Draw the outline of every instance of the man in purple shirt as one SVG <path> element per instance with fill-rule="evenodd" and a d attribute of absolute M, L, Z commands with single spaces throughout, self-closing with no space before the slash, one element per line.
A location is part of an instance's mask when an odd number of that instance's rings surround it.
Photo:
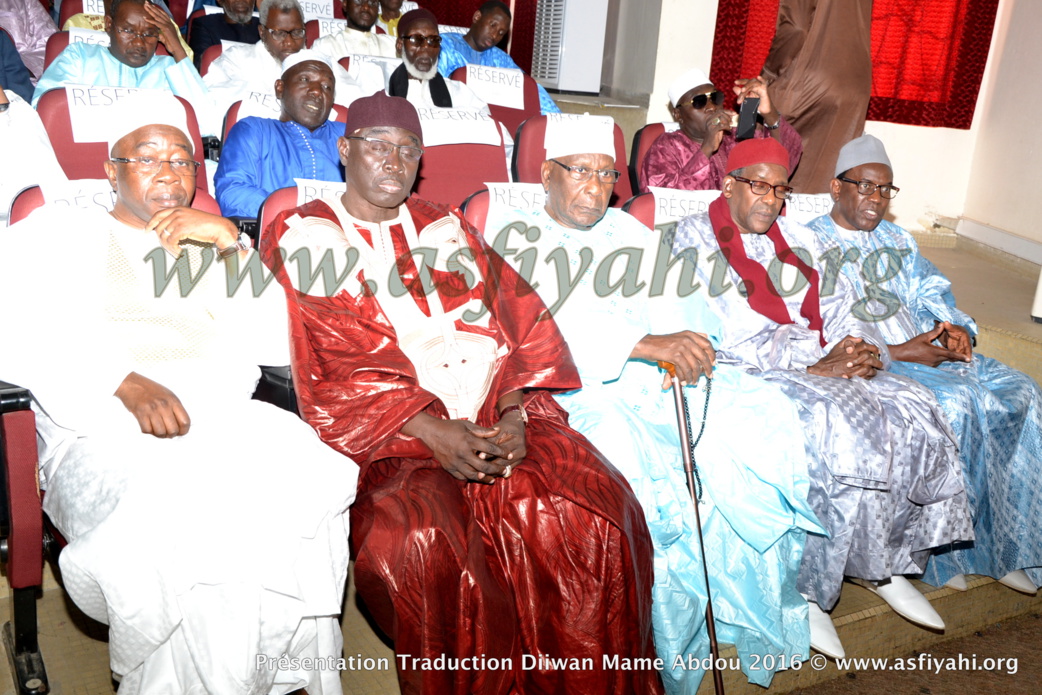
<path fill-rule="evenodd" d="M 680 76 L 669 88 L 673 119 L 679 123 L 679 130 L 662 134 L 654 143 L 643 161 L 639 174 L 640 192 L 647 192 L 651 186 L 686 190 L 718 190 L 726 174 L 725 163 L 736 142 L 733 130 L 735 113 L 723 107 L 725 94 L 713 86 L 703 71 L 695 68 Z M 739 104 L 748 96 L 760 98 L 758 112 L 760 121 L 754 138 L 775 137 L 790 154 L 790 171 L 796 167 L 802 152 L 801 137 L 781 116 L 772 104 L 764 80 L 758 78 L 737 80 L 733 89 Z"/>

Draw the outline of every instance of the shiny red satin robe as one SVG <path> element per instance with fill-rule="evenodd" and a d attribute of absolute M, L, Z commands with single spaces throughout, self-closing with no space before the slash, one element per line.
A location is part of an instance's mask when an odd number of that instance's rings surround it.
<path fill-rule="evenodd" d="M 295 381 L 303 416 L 328 444 L 355 459 L 363 467 L 351 516 L 356 588 L 382 629 L 394 640 L 401 693 L 611 693 L 619 695 L 662 692 L 657 670 L 604 668 L 603 656 L 654 660 L 651 620 L 652 548 L 641 510 L 625 479 L 579 434 L 567 426 L 567 416 L 550 396 L 550 391 L 579 388 L 580 382 L 565 342 L 536 293 L 473 232 L 467 233 L 483 280 L 469 290 L 457 274 L 431 270 L 446 311 L 478 296 L 492 315 L 487 329 L 457 321 L 457 329 L 488 334 L 509 351 L 497 361 L 492 387 L 477 420 L 486 427 L 498 421 L 495 404 L 502 395 L 524 388 L 530 420 L 526 432 L 527 456 L 511 477 L 489 486 L 464 483 L 447 474 L 422 442 L 399 432 L 419 412 L 446 418 L 444 404 L 419 386 L 411 361 L 397 348 L 395 332 L 374 295 L 352 297 L 346 290 L 331 298 L 308 297 L 291 289 L 274 248 L 292 214 L 337 220 L 327 204 L 317 201 L 280 216 L 266 231 L 265 257 L 289 294 Z M 407 203 L 418 230 L 452 212 L 412 198 Z M 398 226 L 394 242 L 405 287 L 418 275 Z M 439 669 L 436 659 L 478 658 L 477 662 Z M 427 311 L 426 299 L 417 290 L 412 297 Z M 551 664 L 545 657 L 576 662 Z"/>

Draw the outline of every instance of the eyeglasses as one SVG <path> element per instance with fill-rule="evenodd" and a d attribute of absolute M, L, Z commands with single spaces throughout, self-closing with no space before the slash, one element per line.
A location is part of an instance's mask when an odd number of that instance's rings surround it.
<path fill-rule="evenodd" d="M 425 45 L 429 47 L 435 47 L 440 45 L 442 41 L 441 35 L 432 35 L 426 36 L 418 34 L 413 34 L 411 35 L 398 37 L 415 47 L 419 47 Z"/>
<path fill-rule="evenodd" d="M 116 29 L 118 33 L 123 35 L 126 39 L 131 40 L 135 38 L 139 38 L 145 41 L 157 41 L 160 35 L 157 31 L 151 31 L 139 32 L 134 29 L 127 27 L 121 27 Z"/>
<path fill-rule="evenodd" d="M 731 178 L 748 184 L 755 195 L 759 196 L 763 196 L 773 189 L 775 197 L 780 200 L 787 200 L 794 191 L 793 188 L 786 185 L 773 185 L 765 181 L 756 180 L 752 180 L 739 176 L 731 175 Z"/>
<path fill-rule="evenodd" d="M 707 106 L 710 100 L 717 106 L 721 106 L 724 101 L 725 95 L 722 91 L 714 90 L 714 91 L 697 95 L 686 101 L 677 104 L 677 109 L 689 104 L 696 110 L 702 110 Z"/>
<path fill-rule="evenodd" d="M 385 157 L 391 154 L 393 150 L 398 150 L 400 156 L 405 162 L 414 163 L 419 161 L 423 154 L 423 150 L 416 147 L 405 145 L 399 145 L 382 139 L 364 136 L 347 136 L 346 139 L 351 140 L 360 140 L 366 142 L 366 146 L 369 152 L 379 157 Z"/>
<path fill-rule="evenodd" d="M 272 30 L 265 26 L 264 27 L 265 29 L 274 40 L 278 42 L 282 42 L 288 37 L 298 40 L 305 37 L 305 30 L 302 28 L 289 31 L 279 30 Z"/>
<path fill-rule="evenodd" d="M 890 184 L 877 185 L 873 182 L 865 180 L 856 181 L 845 177 L 837 177 L 838 180 L 856 185 L 859 194 L 865 196 L 872 196 L 878 188 L 881 198 L 888 199 L 892 199 L 896 196 L 900 189 Z"/>
<path fill-rule="evenodd" d="M 569 172 L 571 178 L 578 182 L 584 182 L 589 181 L 595 174 L 599 182 L 607 184 L 615 184 L 621 175 L 619 171 L 612 169 L 599 169 L 595 170 L 582 166 L 572 166 L 566 165 L 554 159 L 548 160 L 565 169 Z"/>
<path fill-rule="evenodd" d="M 180 175 L 191 175 L 195 174 L 200 163 L 196 161 L 183 159 L 171 160 L 163 160 L 151 157 L 123 158 L 112 157 L 111 162 L 124 163 L 130 165 L 137 171 L 144 174 L 154 174 L 159 172 L 163 164 L 169 164 L 172 171 Z"/>

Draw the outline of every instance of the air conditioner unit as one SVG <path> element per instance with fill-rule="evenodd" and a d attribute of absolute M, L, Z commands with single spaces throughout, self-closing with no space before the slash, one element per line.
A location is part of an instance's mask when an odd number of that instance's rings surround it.
<path fill-rule="evenodd" d="M 601 89 L 601 78 L 604 56 L 604 46 L 608 7 L 608 0 L 537 0 L 532 76 L 543 86 L 554 90 L 598 94 Z"/>

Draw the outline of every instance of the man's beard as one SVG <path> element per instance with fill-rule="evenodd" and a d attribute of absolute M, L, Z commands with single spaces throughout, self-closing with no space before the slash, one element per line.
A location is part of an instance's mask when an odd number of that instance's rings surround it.
<path fill-rule="evenodd" d="M 403 56 L 403 63 L 410 77 L 420 80 L 431 80 L 438 73 L 437 63 L 433 64 L 431 69 L 427 71 L 421 71 L 413 64 L 409 60 Z"/>
<path fill-rule="evenodd" d="M 249 24 L 253 16 L 251 10 L 247 10 L 241 13 L 226 9 L 225 12 L 226 17 L 230 19 L 235 23 L 244 25 Z"/>

